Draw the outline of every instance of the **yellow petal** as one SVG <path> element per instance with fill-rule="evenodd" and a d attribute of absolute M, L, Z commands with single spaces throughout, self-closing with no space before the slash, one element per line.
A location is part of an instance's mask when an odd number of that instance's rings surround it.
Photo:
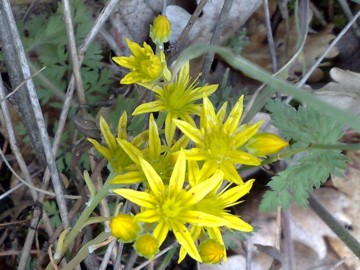
<path fill-rule="evenodd" d="M 158 128 L 153 116 L 153 114 L 150 114 L 149 123 L 149 150 L 150 158 L 151 160 L 155 160 L 160 157 L 161 147 L 161 142 L 159 137 Z"/>
<path fill-rule="evenodd" d="M 156 237 L 159 241 L 159 247 L 163 243 L 166 238 L 167 235 L 170 229 L 168 224 L 166 222 L 160 221 L 156 227 L 155 228 L 153 232 L 155 238 Z"/>
<path fill-rule="evenodd" d="M 237 202 L 239 198 L 240 198 L 249 192 L 255 180 L 254 179 L 250 179 L 252 180 L 249 180 L 243 184 L 229 189 L 223 193 L 219 196 L 219 200 L 227 207 L 231 206 L 236 202 Z"/>
<path fill-rule="evenodd" d="M 202 260 L 198 251 L 186 226 L 180 223 L 174 223 L 172 227 L 173 232 L 176 238 L 179 243 L 187 252 L 192 258 L 200 262 L 202 262 Z"/>
<path fill-rule="evenodd" d="M 237 171 L 234 164 L 231 162 L 223 162 L 220 166 L 221 170 L 224 174 L 224 179 L 235 183 L 239 185 L 243 184 L 242 178 L 241 177 Z"/>
<path fill-rule="evenodd" d="M 183 185 L 185 180 L 186 164 L 186 160 L 185 155 L 183 150 L 181 149 L 177 158 L 169 183 L 169 196 L 175 196 L 175 195 L 180 193 L 183 188 Z"/>
<path fill-rule="evenodd" d="M 145 177 L 143 173 L 142 172 L 134 171 L 135 172 L 130 172 L 118 175 L 117 175 L 109 182 L 112 184 L 131 184 L 140 182 L 145 181 Z"/>
<path fill-rule="evenodd" d="M 188 203 L 193 205 L 195 204 L 202 199 L 216 187 L 223 179 L 223 173 L 221 172 L 217 172 L 210 178 L 209 179 L 202 182 L 193 187 L 188 191 L 192 196 Z"/>
<path fill-rule="evenodd" d="M 175 134 L 176 126 L 174 122 L 173 121 L 175 117 L 176 116 L 172 114 L 174 113 L 168 112 L 167 113 L 165 121 L 165 136 L 167 144 L 168 145 L 172 145 L 173 143 L 173 139 Z"/>
<path fill-rule="evenodd" d="M 184 121 L 173 119 L 175 120 L 173 120 L 177 127 L 189 138 L 194 142 L 197 144 L 202 144 L 203 142 L 203 135 L 201 132 L 201 131 L 194 127 L 190 124 Z"/>
<path fill-rule="evenodd" d="M 156 172 L 150 164 L 145 160 L 141 158 L 139 158 L 140 162 L 140 164 L 149 184 L 150 188 L 156 197 L 165 194 L 165 187 L 163 182 L 161 178 Z"/>
<path fill-rule="evenodd" d="M 144 192 L 137 191 L 129 189 L 123 188 L 121 189 L 114 189 L 113 192 L 121 196 L 134 203 L 144 207 L 149 208 L 153 207 L 155 199 L 151 194 Z"/>
<path fill-rule="evenodd" d="M 146 209 L 135 216 L 135 220 L 148 223 L 153 223 L 159 221 L 160 217 L 159 216 L 159 212 L 156 210 L 150 209 Z"/>
<path fill-rule="evenodd" d="M 253 136 L 257 133 L 260 127 L 263 122 L 261 121 L 253 125 L 246 125 L 242 126 L 243 130 L 236 134 L 235 138 L 234 139 L 234 149 L 236 149 L 243 145 L 245 143 Z"/>
<path fill-rule="evenodd" d="M 216 227 L 226 226 L 228 223 L 228 221 L 221 217 L 219 217 L 200 211 L 187 211 L 185 215 L 186 215 L 186 218 L 187 222 L 193 225 L 197 226 Z"/>
<path fill-rule="evenodd" d="M 228 154 L 228 156 L 230 161 L 238 164 L 242 164 L 247 165 L 256 166 L 260 165 L 261 161 L 256 157 L 255 156 L 242 151 L 233 151 Z"/>
<path fill-rule="evenodd" d="M 166 108 L 161 100 L 157 100 L 148 103 L 142 104 L 137 107 L 132 114 L 135 115 L 152 112 L 164 111 Z"/>
<path fill-rule="evenodd" d="M 244 221 L 238 217 L 234 215 L 230 214 L 225 214 L 224 218 L 228 220 L 230 223 L 228 226 L 229 228 L 234 229 L 240 231 L 247 232 L 251 232 L 254 230 L 252 226 Z"/>
<path fill-rule="evenodd" d="M 223 127 L 227 132 L 227 134 L 232 134 L 237 128 L 239 124 L 240 119 L 242 115 L 243 107 L 243 96 L 241 96 L 238 101 L 232 109 L 223 126 Z"/>

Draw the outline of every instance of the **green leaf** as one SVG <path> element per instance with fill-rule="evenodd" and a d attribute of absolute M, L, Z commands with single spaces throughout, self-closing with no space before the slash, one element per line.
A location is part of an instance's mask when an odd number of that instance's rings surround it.
<path fill-rule="evenodd" d="M 341 175 L 346 166 L 346 157 L 342 154 L 340 150 L 311 148 L 311 145 L 316 143 L 325 144 L 336 144 L 343 132 L 343 128 L 342 124 L 326 114 L 322 114 L 312 108 L 300 106 L 297 110 L 279 101 L 271 101 L 267 107 L 271 114 L 273 123 L 281 132 L 286 139 L 296 141 L 292 146 L 292 150 L 299 149 L 308 146 L 307 150 L 295 156 L 289 161 L 289 165 L 287 169 L 281 172 L 271 180 L 267 185 L 272 189 L 266 192 L 260 206 L 260 211 L 266 211 L 273 210 L 279 207 L 285 208 L 289 207 L 292 201 L 303 206 L 307 206 L 308 193 L 315 188 L 317 188 L 328 179 L 330 175 Z"/>

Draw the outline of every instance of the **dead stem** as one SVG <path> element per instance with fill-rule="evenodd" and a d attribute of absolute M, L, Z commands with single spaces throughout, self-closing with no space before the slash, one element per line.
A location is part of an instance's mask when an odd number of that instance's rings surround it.
<path fill-rule="evenodd" d="M 228 19 L 231 8 L 234 1 L 235 0 L 225 0 L 224 4 L 221 11 L 219 15 L 218 22 L 216 25 L 213 35 L 210 41 L 210 45 L 214 44 L 215 46 L 220 39 L 220 37 L 222 33 L 227 19 Z M 202 76 L 201 81 L 203 82 L 206 77 L 207 77 L 209 72 L 210 72 L 211 67 L 215 54 L 214 52 L 208 52 L 205 56 L 204 62 L 202 68 Z"/>

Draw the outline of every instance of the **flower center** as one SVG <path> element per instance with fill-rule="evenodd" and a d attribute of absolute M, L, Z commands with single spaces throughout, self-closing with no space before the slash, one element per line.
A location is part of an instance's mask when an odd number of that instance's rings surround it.
<path fill-rule="evenodd" d="M 140 69 L 140 73 L 147 74 L 149 78 L 156 79 L 159 77 L 160 77 L 162 70 L 162 65 L 160 59 L 155 55 L 153 55 L 147 54 L 147 59 L 142 60 L 139 67 Z"/>
<path fill-rule="evenodd" d="M 217 163 L 220 163 L 227 159 L 228 159 L 228 153 L 231 149 L 231 143 L 230 139 L 228 135 L 221 132 L 216 131 L 209 134 L 206 134 L 205 139 L 204 145 L 208 152 L 209 156 L 217 161 Z"/>

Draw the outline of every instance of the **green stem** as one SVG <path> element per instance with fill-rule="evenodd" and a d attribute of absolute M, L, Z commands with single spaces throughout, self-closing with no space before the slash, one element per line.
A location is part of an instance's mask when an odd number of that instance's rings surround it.
<path fill-rule="evenodd" d="M 90 247 L 93 246 L 97 245 L 103 242 L 108 239 L 111 235 L 111 233 L 107 232 L 101 232 L 97 237 L 90 241 L 85 244 L 79 251 L 76 255 L 69 263 L 64 266 L 63 270 L 70 270 L 75 269 L 75 267 L 81 263 L 91 252 L 89 250 Z"/>
<path fill-rule="evenodd" d="M 306 147 L 294 150 L 291 150 L 275 156 L 269 159 L 265 160 L 261 163 L 261 166 L 269 164 L 282 159 L 286 158 L 310 149 L 314 149 L 335 150 L 356 150 L 360 149 L 360 144 L 310 144 Z"/>
<path fill-rule="evenodd" d="M 60 258 L 63 256 L 69 247 L 73 242 L 81 230 L 81 229 L 88 220 L 89 217 L 97 206 L 98 206 L 102 199 L 104 199 L 107 195 L 109 191 L 110 184 L 109 183 L 109 179 L 112 177 L 109 177 L 107 181 L 104 183 L 103 187 L 99 190 L 95 196 L 81 214 L 79 218 L 74 226 L 71 230 L 66 236 L 65 240 L 62 247 L 62 252 L 59 257 Z M 50 262 L 46 268 L 46 270 L 54 269 L 53 268 Z M 56 264 L 59 260 L 55 260 Z"/>
<path fill-rule="evenodd" d="M 359 259 L 360 257 L 360 243 L 332 216 L 314 196 L 310 194 L 309 198 L 309 202 L 310 206 L 316 213 L 327 225 L 340 239 Z"/>
<path fill-rule="evenodd" d="M 360 149 L 360 144 L 329 144 L 331 145 L 323 144 L 312 144 L 308 147 L 320 149 L 324 149 L 345 150 L 356 150 Z"/>

